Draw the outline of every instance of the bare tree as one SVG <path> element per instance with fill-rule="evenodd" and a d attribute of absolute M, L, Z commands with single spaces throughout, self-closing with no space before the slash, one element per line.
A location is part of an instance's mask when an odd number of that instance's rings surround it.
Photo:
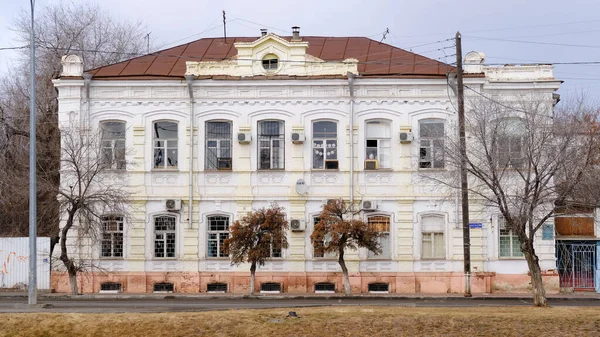
<path fill-rule="evenodd" d="M 331 252 L 338 254 L 338 262 L 343 272 L 345 294 L 350 296 L 351 292 L 348 271 L 344 258 L 344 254 L 346 250 L 356 250 L 359 248 L 365 248 L 377 254 L 381 254 L 381 248 L 379 242 L 380 232 L 373 228 L 366 222 L 357 218 L 360 212 L 355 210 L 342 199 L 337 199 L 332 202 L 325 204 L 319 217 L 319 221 L 315 226 L 313 233 L 311 235 L 311 241 L 315 247 L 315 253 L 319 254 Z"/>
<path fill-rule="evenodd" d="M 275 204 L 268 208 L 262 208 L 249 213 L 240 220 L 235 221 L 231 228 L 231 236 L 224 243 L 224 249 L 231 257 L 232 264 L 238 264 L 246 262 L 250 263 L 251 280 L 250 285 L 250 294 L 254 294 L 255 288 L 255 274 L 257 266 L 261 266 L 272 257 L 281 257 L 282 249 L 288 248 L 288 243 L 286 235 L 287 229 L 289 228 L 283 208 Z"/>
<path fill-rule="evenodd" d="M 131 58 L 145 50 L 143 25 L 138 22 L 116 21 L 96 4 L 88 2 L 81 3 L 58 1 L 36 11 L 36 77 L 38 194 L 38 234 L 55 237 L 58 233 L 59 206 L 55 198 L 58 192 L 60 140 L 58 125 L 58 107 L 56 91 L 50 81 L 60 74 L 61 56 L 69 54 L 79 54 L 82 58 L 86 69 L 93 68 Z M 0 178 L 0 235 L 28 235 L 28 222 L 22 220 L 28 218 L 28 190 L 23 187 L 28 185 L 29 157 L 29 63 L 28 52 L 26 48 L 5 77 L 0 80 L 0 169 L 3 173 Z M 23 11 L 13 22 L 12 28 L 17 34 L 18 42 L 28 45 L 31 27 L 29 12 Z"/>
<path fill-rule="evenodd" d="M 122 170 L 111 170 L 111 164 L 103 154 L 100 144 L 100 136 L 73 127 L 68 129 L 63 129 L 61 136 L 61 180 L 58 199 L 61 212 L 66 218 L 60 232 L 60 259 L 68 273 L 72 292 L 77 295 L 77 273 L 91 267 L 90 263 L 91 257 L 78 252 L 68 251 L 73 245 L 68 244 L 68 239 L 83 240 L 88 240 L 89 245 L 96 247 L 101 241 L 107 224 L 106 219 L 107 215 L 124 217 L 127 213 L 127 203 L 128 193 Z M 75 235 L 70 231 L 76 230 Z"/>
<path fill-rule="evenodd" d="M 507 228 L 518 237 L 521 251 L 526 259 L 530 273 L 534 306 L 546 306 L 546 298 L 538 256 L 534 247 L 535 234 L 555 214 L 555 205 L 564 203 L 597 159 L 599 152 L 600 130 L 597 123 L 598 114 L 592 111 L 570 110 L 555 114 L 552 100 L 531 95 L 519 100 L 497 102 L 487 97 L 469 99 L 470 111 L 466 114 L 467 152 L 467 170 L 470 175 L 469 186 L 470 194 L 486 205 L 497 208 L 504 219 Z M 459 168 L 460 155 L 455 137 L 449 137 L 446 155 L 450 165 Z M 449 179 L 444 182 L 457 188 L 456 182 Z"/>

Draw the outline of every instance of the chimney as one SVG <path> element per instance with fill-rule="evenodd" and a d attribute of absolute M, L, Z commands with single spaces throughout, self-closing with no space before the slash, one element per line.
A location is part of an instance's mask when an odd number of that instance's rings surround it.
<path fill-rule="evenodd" d="M 260 28 L 261 33 L 261 37 L 264 36 L 268 35 L 267 34 L 267 29 L 263 29 L 265 28 L 261 29 Z"/>
<path fill-rule="evenodd" d="M 292 29 L 292 41 L 299 41 L 301 40 L 299 36 L 300 32 L 300 27 L 296 26 L 293 26 Z"/>

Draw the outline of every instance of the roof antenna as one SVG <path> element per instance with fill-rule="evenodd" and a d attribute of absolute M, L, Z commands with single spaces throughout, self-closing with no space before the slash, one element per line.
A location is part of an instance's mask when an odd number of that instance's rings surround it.
<path fill-rule="evenodd" d="M 386 29 L 383 34 L 382 39 L 381 38 L 380 43 L 382 43 L 382 41 L 386 39 L 387 35 L 390 33 L 389 28 L 386 28 Z"/>
<path fill-rule="evenodd" d="M 150 36 L 151 32 L 150 32 L 146 34 L 145 38 L 147 41 L 147 54 L 150 54 Z"/>
<path fill-rule="evenodd" d="M 226 14 L 225 10 L 222 11 L 223 15 L 223 19 L 224 33 L 224 37 L 225 43 L 227 43 L 226 26 Z"/>

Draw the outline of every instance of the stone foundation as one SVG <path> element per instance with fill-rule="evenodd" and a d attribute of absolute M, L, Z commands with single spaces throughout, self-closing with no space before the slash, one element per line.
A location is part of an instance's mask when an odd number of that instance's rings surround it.
<path fill-rule="evenodd" d="M 121 273 L 79 273 L 78 278 L 78 288 L 81 293 L 98 293 L 105 282 L 120 283 L 122 293 L 152 293 L 156 283 L 171 283 L 175 293 L 206 293 L 210 284 L 218 283 L 227 284 L 228 293 L 249 294 L 250 272 L 141 272 L 123 272 Z M 408 294 L 412 293 L 437 294 L 462 293 L 464 282 L 463 273 L 350 273 L 350 282 L 353 293 L 369 293 L 369 284 L 378 283 L 388 284 L 388 293 L 397 293 Z M 299 294 L 314 293 L 316 283 L 334 283 L 336 292 L 344 293 L 343 278 L 341 273 L 295 272 L 283 273 L 267 272 L 256 272 L 255 291 L 260 293 L 261 283 L 280 283 L 281 292 Z M 472 293 L 476 294 L 487 293 L 525 293 L 531 291 L 529 275 L 511 275 L 480 272 L 473 274 L 471 279 Z M 51 272 L 51 288 L 56 292 L 71 292 L 67 273 Z M 543 277 L 547 293 L 558 293 L 559 289 L 558 275 L 546 273 Z"/>

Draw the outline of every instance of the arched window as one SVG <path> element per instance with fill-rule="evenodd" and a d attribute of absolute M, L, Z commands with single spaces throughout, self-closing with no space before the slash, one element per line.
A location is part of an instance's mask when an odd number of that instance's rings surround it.
<path fill-rule="evenodd" d="M 365 169 L 391 168 L 391 140 L 390 123 L 385 121 L 368 121 L 366 124 L 365 147 L 366 151 L 365 156 Z"/>
<path fill-rule="evenodd" d="M 444 139 L 445 135 L 444 130 L 444 121 L 440 119 L 425 119 L 419 121 L 419 143 L 420 147 L 419 162 L 419 168 L 426 169 L 435 169 L 444 168 L 445 164 L 444 155 Z"/>
<path fill-rule="evenodd" d="M 105 167 L 118 170 L 126 170 L 126 165 L 125 157 L 126 151 L 125 137 L 126 129 L 126 123 L 119 121 L 105 121 L 100 122 L 101 140 L 101 162 Z"/>
<path fill-rule="evenodd" d="M 158 121 L 153 123 L 153 153 L 154 163 L 153 168 L 158 169 L 178 169 L 178 123 L 167 121 Z"/>
<path fill-rule="evenodd" d="M 228 257 L 228 253 L 226 255 L 223 249 L 223 244 L 225 240 L 229 237 L 230 220 L 228 216 L 215 215 L 213 216 L 207 216 L 207 230 L 208 228 L 207 237 L 207 245 L 208 249 L 207 256 L 213 258 Z"/>
<path fill-rule="evenodd" d="M 284 169 L 284 151 L 285 147 L 284 138 L 284 121 L 258 121 L 258 169 L 266 170 L 273 169 Z"/>
<path fill-rule="evenodd" d="M 313 162 L 312 169 L 339 169 L 338 158 L 337 122 L 329 121 L 319 121 L 313 123 L 312 138 Z"/>
<path fill-rule="evenodd" d="M 205 138 L 205 170 L 232 170 L 232 130 L 231 123 L 227 121 L 206 121 Z"/>
<path fill-rule="evenodd" d="M 445 258 L 444 233 L 445 221 L 443 216 L 435 215 L 429 215 L 421 217 L 422 246 L 421 258 L 426 259 L 441 259 Z"/>
<path fill-rule="evenodd" d="M 274 71 L 278 69 L 278 59 L 277 55 L 273 54 L 268 54 L 262 58 L 262 65 L 265 70 L 268 71 Z"/>
<path fill-rule="evenodd" d="M 154 256 L 157 258 L 174 258 L 176 255 L 176 217 L 169 215 L 160 215 L 153 218 L 154 224 L 154 233 L 155 237 L 154 242 Z"/>

